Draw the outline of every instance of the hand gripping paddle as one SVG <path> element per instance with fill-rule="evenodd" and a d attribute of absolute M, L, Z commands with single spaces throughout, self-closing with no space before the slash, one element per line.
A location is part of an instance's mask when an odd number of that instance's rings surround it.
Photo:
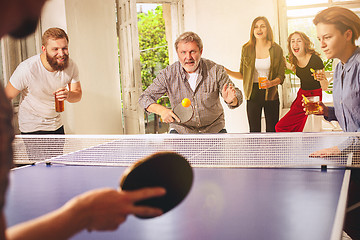
<path fill-rule="evenodd" d="M 193 172 L 191 167 L 187 160 L 182 156 L 174 152 L 159 152 L 138 161 L 126 170 L 123 175 L 120 182 L 120 186 L 122 190 L 134 190 L 146 187 L 162 187 L 166 189 L 166 195 L 159 197 L 143 200 L 136 203 L 136 205 L 142 205 L 154 207 L 162 209 L 164 214 L 169 211 L 180 203 L 188 194 L 191 188 L 193 180 Z M 140 216 L 136 217 L 145 218 Z"/>
<path fill-rule="evenodd" d="M 189 121 L 193 116 L 194 112 L 192 105 L 191 107 L 191 102 L 188 98 L 184 98 L 181 103 L 177 104 L 173 109 L 173 112 L 177 115 L 180 120 L 180 123 L 185 123 Z"/>

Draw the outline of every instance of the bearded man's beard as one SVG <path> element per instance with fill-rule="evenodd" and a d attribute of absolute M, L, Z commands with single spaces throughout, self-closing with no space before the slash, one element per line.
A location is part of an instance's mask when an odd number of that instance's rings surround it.
<path fill-rule="evenodd" d="M 61 71 L 65 69 L 68 65 L 69 60 L 69 56 L 67 55 L 63 55 L 64 61 L 60 63 L 58 63 L 57 58 L 56 56 L 52 57 L 46 53 L 46 58 L 50 66 L 51 66 L 53 70 L 57 71 Z"/>

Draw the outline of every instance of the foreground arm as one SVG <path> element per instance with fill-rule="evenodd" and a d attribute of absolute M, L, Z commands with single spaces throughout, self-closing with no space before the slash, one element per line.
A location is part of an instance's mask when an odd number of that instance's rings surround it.
<path fill-rule="evenodd" d="M 359 137 L 355 136 L 350 136 L 344 141 L 340 143 L 336 146 L 319 150 L 314 152 L 310 154 L 310 157 L 318 157 L 322 158 L 326 157 L 337 156 L 350 153 L 353 152 L 357 152 L 359 151 L 360 141 Z M 321 101 L 320 104 L 320 110 L 319 114 L 324 116 L 327 121 L 337 121 L 336 115 L 335 114 L 334 107 L 326 107 Z M 360 132 L 360 128 L 359 128 L 354 132 Z"/>
<path fill-rule="evenodd" d="M 314 152 L 309 155 L 309 157 L 318 158 L 323 158 L 333 156 L 339 156 L 341 153 L 340 148 L 339 150 L 338 146 L 334 146 L 334 147 L 322 149 Z"/>
<path fill-rule="evenodd" d="M 323 158 L 333 156 L 338 156 L 342 153 L 341 152 L 338 146 L 333 146 L 333 147 L 322 149 L 314 152 L 309 155 L 309 157 L 318 158 Z M 334 115 L 335 117 L 335 114 L 330 114 L 330 112 L 333 112 L 333 108 L 330 108 L 326 106 L 321 102 L 319 102 L 320 108 L 319 107 L 319 112 L 316 114 L 314 115 L 323 115 L 326 119 L 329 115 Z M 305 114 L 307 114 L 305 108 L 304 108 Z M 304 102 L 303 105 L 304 106 Z M 331 121 L 330 119 L 329 121 Z"/>
<path fill-rule="evenodd" d="M 338 146 L 333 146 L 333 147 L 322 149 L 314 152 L 309 155 L 309 157 L 318 158 L 322 158 L 334 156 L 339 156 L 341 153 L 341 151 Z M 333 108 L 331 106 L 330 108 L 326 106 L 321 102 L 319 102 L 320 107 L 319 109 L 319 113 L 315 114 L 316 115 L 322 115 L 326 118 L 325 119 L 329 117 L 329 114 L 335 116 Z M 304 109 L 306 115 L 306 111 L 304 107 Z M 328 120 L 331 121 L 332 119 Z"/>
<path fill-rule="evenodd" d="M 122 223 L 126 220 L 127 215 L 132 214 L 143 216 L 159 216 L 163 212 L 159 209 L 142 206 L 135 206 L 134 203 L 141 200 L 153 197 L 158 197 L 165 194 L 164 188 L 144 188 L 144 189 L 133 191 L 119 191 L 112 189 L 100 189 L 87 192 L 74 198 L 68 202 L 62 207 L 55 211 L 31 221 L 20 224 L 10 228 L 6 232 L 7 240 L 20 239 L 24 240 L 37 239 L 67 239 L 83 229 L 92 230 L 115 230 Z"/>

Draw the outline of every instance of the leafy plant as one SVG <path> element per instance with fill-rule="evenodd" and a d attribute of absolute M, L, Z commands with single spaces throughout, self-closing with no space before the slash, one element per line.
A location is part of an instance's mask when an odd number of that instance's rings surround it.
<path fill-rule="evenodd" d="M 325 71 L 328 72 L 332 71 L 333 69 L 332 65 L 333 63 L 333 59 L 328 59 L 323 61 Z"/>
<path fill-rule="evenodd" d="M 164 106 L 168 108 L 171 108 L 170 100 L 169 100 L 168 96 L 165 95 L 163 96 L 157 100 L 157 103 Z"/>
<path fill-rule="evenodd" d="M 329 94 L 332 94 L 334 92 L 331 90 L 327 90 L 325 92 Z M 333 85 L 333 82 L 330 82 L 328 88 L 331 88 L 332 89 Z"/>
<path fill-rule="evenodd" d="M 142 89 L 145 90 L 153 81 L 153 80 L 161 69 L 165 68 L 169 63 L 168 50 L 166 37 L 165 30 L 165 22 L 163 18 L 163 10 L 161 5 L 158 5 L 155 10 L 150 10 L 146 13 L 138 13 L 138 25 L 139 37 L 140 57 L 141 69 L 142 85 Z"/>
<path fill-rule="evenodd" d="M 328 59 L 323 61 L 325 71 L 328 72 L 334 71 L 333 70 L 333 59 Z M 328 94 L 332 94 L 334 92 L 331 90 L 328 90 L 324 91 Z M 328 88 L 331 88 L 332 89 L 333 85 L 333 82 L 330 82 Z"/>
<path fill-rule="evenodd" d="M 285 74 L 291 74 L 295 75 L 295 74 L 292 70 L 288 69 L 286 69 L 285 72 Z"/>

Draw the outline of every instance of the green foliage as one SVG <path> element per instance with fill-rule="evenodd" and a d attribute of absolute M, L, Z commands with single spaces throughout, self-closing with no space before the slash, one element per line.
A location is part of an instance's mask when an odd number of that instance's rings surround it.
<path fill-rule="evenodd" d="M 331 90 L 326 90 L 325 92 L 329 94 L 332 94 L 334 92 Z M 333 81 L 332 83 L 331 81 L 328 87 L 328 88 L 332 89 L 333 85 Z"/>
<path fill-rule="evenodd" d="M 170 100 L 169 100 L 168 96 L 165 95 L 163 96 L 157 100 L 157 103 L 164 106 L 168 108 L 171 108 Z"/>
<path fill-rule="evenodd" d="M 169 63 L 168 50 L 165 31 L 165 22 L 163 18 L 163 10 L 160 4 L 154 11 L 150 10 L 146 13 L 138 13 L 138 27 L 139 35 L 140 57 L 141 66 L 142 88 L 144 90 L 151 84 L 153 80 L 161 69 L 165 68 Z"/>
<path fill-rule="evenodd" d="M 333 71 L 333 59 L 330 59 L 323 61 L 324 65 L 325 71 Z M 326 90 L 328 91 L 324 91 L 328 94 L 332 94 L 334 92 L 331 90 Z M 332 83 L 331 81 L 328 87 L 328 88 L 332 89 L 333 85 L 333 81 Z"/>
<path fill-rule="evenodd" d="M 290 74 L 295 75 L 295 73 L 290 69 L 286 68 L 285 73 L 286 74 Z"/>

